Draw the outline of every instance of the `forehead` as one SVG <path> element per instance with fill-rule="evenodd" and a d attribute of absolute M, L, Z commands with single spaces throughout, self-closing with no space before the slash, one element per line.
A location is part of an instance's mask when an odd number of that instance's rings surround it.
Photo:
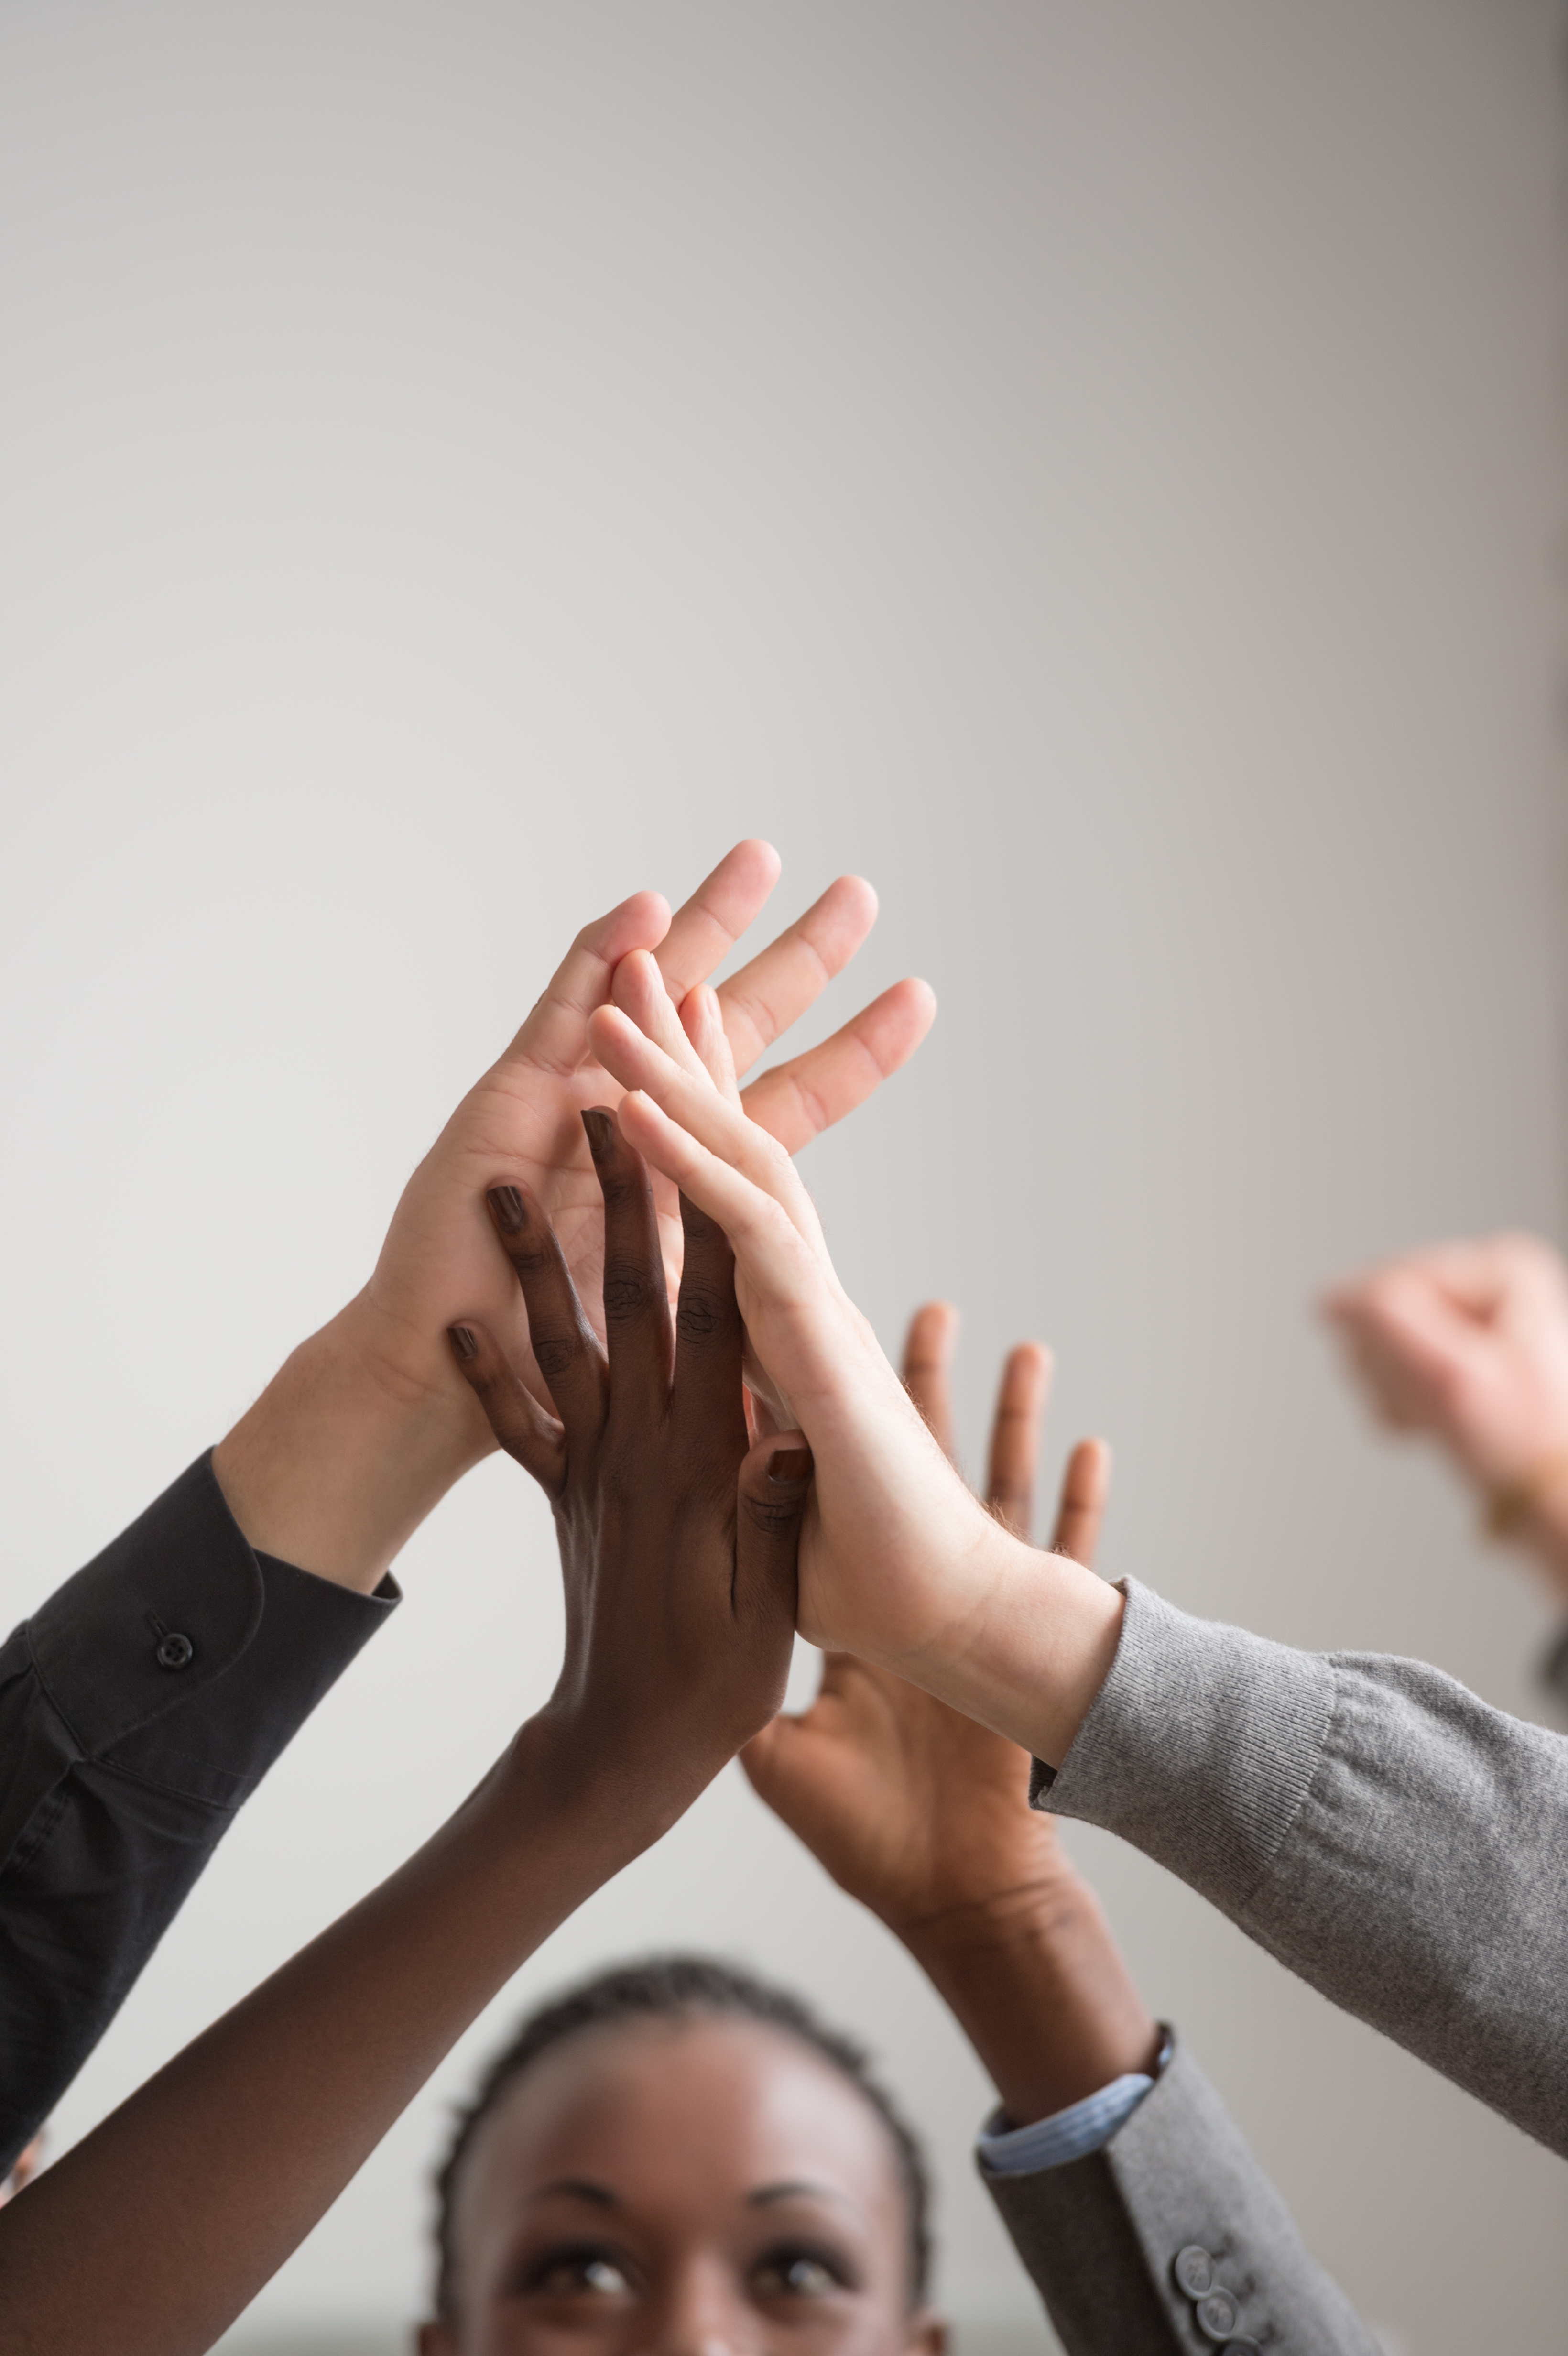
<path fill-rule="evenodd" d="M 457 2192 L 459 2238 L 514 2213 L 544 2184 L 579 2179 L 608 2186 L 628 2205 L 681 2222 L 734 2209 L 759 2187 L 808 2179 L 852 2201 L 869 2227 L 904 2235 L 904 2192 L 888 2130 L 864 2097 L 830 2062 L 785 2031 L 758 2022 L 701 2019 L 609 2024 L 574 2034 L 540 2058 L 503 2097 L 476 2134 Z"/>

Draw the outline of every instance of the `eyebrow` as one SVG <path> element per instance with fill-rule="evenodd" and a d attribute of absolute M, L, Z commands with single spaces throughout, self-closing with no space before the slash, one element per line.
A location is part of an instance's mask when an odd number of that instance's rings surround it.
<path fill-rule="evenodd" d="M 561 2179 L 552 2180 L 537 2188 L 529 2196 L 530 2204 L 554 2198 L 568 2198 L 579 2200 L 601 2209 L 613 2209 L 621 2206 L 619 2196 L 607 2187 L 589 2179 Z"/>
<path fill-rule="evenodd" d="M 746 2195 L 747 2206 L 763 2206 L 777 2201 L 803 2196 L 829 2201 L 835 2204 L 853 2209 L 857 2206 L 847 2195 L 833 2187 L 817 2182 L 801 2179 L 781 2181 L 758 2188 Z"/>

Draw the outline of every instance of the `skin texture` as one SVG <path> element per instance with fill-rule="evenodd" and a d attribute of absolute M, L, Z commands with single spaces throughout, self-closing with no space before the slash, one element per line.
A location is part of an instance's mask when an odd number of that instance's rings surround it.
<path fill-rule="evenodd" d="M 325 1328 L 300 1347 L 215 1453 L 215 1469 L 232 1510 L 253 1546 L 368 1593 L 420 1521 L 495 1440 L 442 1342 L 443 1330 L 467 1312 L 481 1317 L 523 1376 L 545 1388 L 530 1358 L 527 1320 L 503 1264 L 497 1271 L 482 1193 L 493 1182 L 524 1187 L 552 1222 L 590 1323 L 603 1335 L 603 1226 L 599 1194 L 579 1115 L 589 1106 L 615 1104 L 620 1087 L 594 1059 L 586 1026 L 606 997 L 616 961 L 633 948 L 649 955 L 677 1004 L 703 981 L 758 916 L 779 873 L 779 858 L 765 842 L 739 843 L 673 916 L 660 894 L 641 892 L 585 927 L 511 1044 L 464 1098 L 402 1194 L 369 1284 Z M 745 1091 L 746 1114 L 792 1154 L 854 1108 L 912 1054 L 929 1026 L 935 1005 L 924 984 L 903 980 L 883 993 L 824 1044 L 767 1071 Z M 845 876 L 717 992 L 717 1009 L 735 1069 L 744 1075 L 854 956 L 876 918 L 876 895 L 861 879 Z M 680 1278 L 682 1235 L 675 1188 L 656 1175 L 655 1196 L 670 1293 Z"/>
<path fill-rule="evenodd" d="M 1066 2107 L 1125 2072 L 1152 2069 L 1160 2035 L 1117 1950 L 1093 1892 L 1071 1864 L 1053 1818 L 1028 1805 L 1029 1754 L 907 1682 L 844 1653 L 827 1654 L 816 1702 L 799 1719 L 777 1718 L 748 1745 L 742 1760 L 755 1788 L 848 1894 L 868 1906 L 904 1944 L 948 2002 L 990 2073 L 1008 2120 L 1020 2126 Z M 1010 1353 L 1002 1377 L 992 1436 L 987 1494 L 990 1508 L 1027 1540 L 1051 1358 L 1039 1344 L 1024 1344 Z M 905 1346 L 904 1382 L 945 1453 L 953 1454 L 949 1378 L 957 1313 L 940 1302 L 917 1312 Z M 1063 1481 L 1051 1548 L 1092 1564 L 1108 1492 L 1109 1455 L 1103 1443 L 1088 1440 L 1072 1451 Z"/>
<path fill-rule="evenodd" d="M 613 1002 L 589 1022 L 594 1050 L 628 1091 L 620 1108 L 621 1134 L 723 1227 L 735 1252 L 737 1293 L 751 1342 L 771 1381 L 778 1414 L 805 1433 L 816 1465 L 799 1556 L 800 1630 L 815 1643 L 890 1670 L 1059 1766 L 1115 1655 L 1124 1599 L 1083 1566 L 1029 1548 L 1001 1527 L 965 1489 L 835 1275 L 814 1208 L 786 1154 L 751 1121 L 693 1047 L 649 958 L 633 953 L 615 971 Z"/>
<path fill-rule="evenodd" d="M 1568 1269 L 1555 1248 L 1530 1235 L 1506 1234 L 1426 1248 L 1382 1264 L 1333 1290 L 1322 1304 L 1375 1416 L 1391 1430 L 1435 1439 L 1479 1497 L 1490 1529 L 1529 1549 L 1559 1595 L 1568 1595 Z"/>
<path fill-rule="evenodd" d="M 547 1472 L 563 1542 L 567 1644 L 557 1689 L 456 1815 L 407 1864 L 202 2036 L 0 2212 L 0 2303 L 10 2356 L 201 2356 L 306 2234 L 461 2032 L 563 1917 L 661 1834 L 779 1703 L 790 1657 L 804 1465 L 784 1484 L 766 1471 L 777 1443 L 749 1449 L 742 1418 L 711 1412 L 713 1400 L 740 1394 L 740 1328 L 721 1311 L 727 1256 L 710 1229 L 688 1236 L 702 1335 L 669 1360 L 663 1263 L 641 1173 L 631 1156 L 604 1141 L 606 1264 L 617 1272 L 606 1354 L 585 1326 L 557 1381 L 562 1419 Z M 519 1387 L 476 1317 L 460 1363 L 478 1398 L 516 1410 Z M 530 1286 L 562 1280 L 563 1260 L 544 1223 L 529 1238 Z M 490 1248 L 509 1285 L 517 1281 L 492 1237 Z"/>
<path fill-rule="evenodd" d="M 933 2316 L 910 2307 L 905 2205 L 887 2134 L 867 2104 L 822 2060 L 788 2035 L 758 2023 L 702 2020 L 607 2025 L 571 2038 L 531 2067 L 481 2129 L 459 2185 L 456 2213 L 456 2319 L 423 2327 L 420 2356 L 939 2356 L 944 2335 Z"/>

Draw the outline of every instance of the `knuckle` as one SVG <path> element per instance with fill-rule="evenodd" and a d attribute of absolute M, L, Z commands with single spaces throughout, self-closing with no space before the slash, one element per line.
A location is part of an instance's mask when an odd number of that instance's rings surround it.
<path fill-rule="evenodd" d="M 658 1291 L 647 1269 L 624 1263 L 606 1266 L 603 1292 L 606 1321 L 611 1323 L 623 1323 L 645 1316 L 655 1301 Z"/>
<path fill-rule="evenodd" d="M 525 1280 L 547 1275 L 553 1266 L 553 1255 L 544 1244 L 516 1242 L 507 1244 L 507 1256 L 520 1280 Z"/>
<path fill-rule="evenodd" d="M 541 1372 L 548 1379 L 565 1373 L 576 1359 L 579 1350 L 578 1336 L 564 1332 L 534 1333 L 531 1338 L 534 1355 Z"/>
<path fill-rule="evenodd" d="M 727 1301 L 716 1291 L 687 1286 L 682 1289 L 677 1313 L 677 1328 L 681 1340 L 700 1344 L 725 1331 L 731 1323 L 733 1309 L 733 1295 Z"/>
<path fill-rule="evenodd" d="M 777 1498 L 748 1493 L 743 1501 L 747 1521 L 753 1530 L 764 1537 L 776 1539 L 790 1536 L 800 1517 L 804 1498 Z"/>

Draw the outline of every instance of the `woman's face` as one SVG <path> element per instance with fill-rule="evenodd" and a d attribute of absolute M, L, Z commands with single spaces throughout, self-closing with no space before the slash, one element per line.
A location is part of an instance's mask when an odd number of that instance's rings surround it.
<path fill-rule="evenodd" d="M 612 2025 L 574 2035 L 534 2064 L 479 2129 L 460 2178 L 453 2222 L 456 2314 L 453 2324 L 424 2327 L 421 2356 L 942 2356 L 943 2327 L 910 2307 L 907 2206 L 890 2139 L 875 2114 L 829 2064 L 784 2032 L 755 2023 L 722 2019 Z"/>

